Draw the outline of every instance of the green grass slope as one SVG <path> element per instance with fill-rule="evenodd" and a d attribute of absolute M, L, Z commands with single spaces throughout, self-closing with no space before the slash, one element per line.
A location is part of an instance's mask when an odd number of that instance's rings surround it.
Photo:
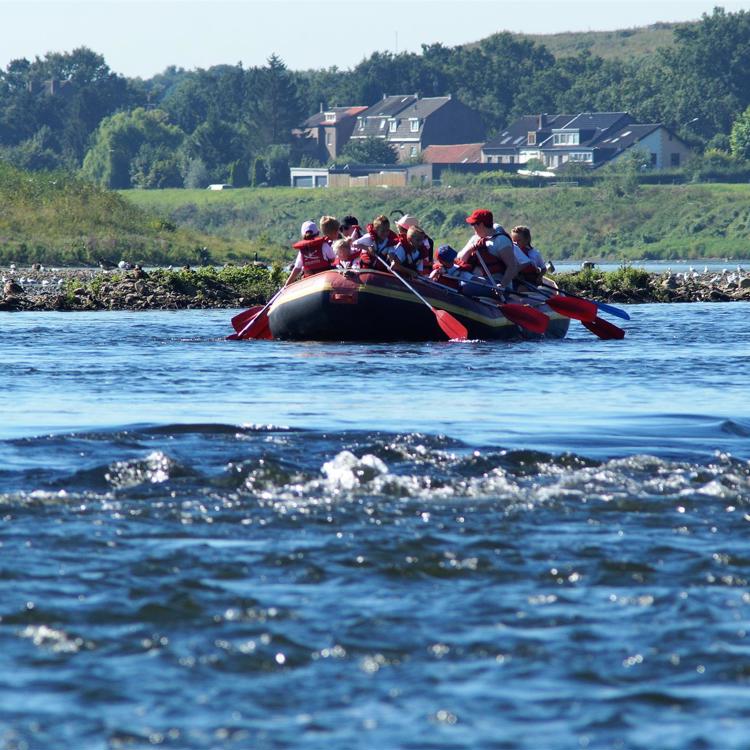
<path fill-rule="evenodd" d="M 227 240 L 190 229 L 176 227 L 173 223 L 152 214 L 117 194 L 94 186 L 65 173 L 27 173 L 0 162 L 0 264 L 38 262 L 48 264 L 79 265 L 95 264 L 99 257 L 116 262 L 123 258 L 136 262 L 181 263 L 198 261 L 203 247 L 208 247 L 211 253 L 222 257 L 233 251 L 249 253 L 254 249 L 248 240 Z"/>
<path fill-rule="evenodd" d="M 472 186 L 459 188 L 397 189 L 368 188 L 307 190 L 287 188 L 261 189 L 249 188 L 218 192 L 199 190 L 127 191 L 125 199 L 176 224 L 220 237 L 231 243 L 250 240 L 254 247 L 262 247 L 262 259 L 292 260 L 294 252 L 289 245 L 297 239 L 300 223 L 309 218 L 317 220 L 323 213 L 338 216 L 353 214 L 364 224 L 380 213 L 388 214 L 397 209 L 416 215 L 437 243 L 449 242 L 459 249 L 470 233 L 464 219 L 475 207 L 488 207 L 507 229 L 518 223 L 530 226 L 535 243 L 549 258 L 604 259 L 619 261 L 645 259 L 750 258 L 750 184 L 696 184 L 669 186 L 641 186 L 633 192 L 625 192 L 615 183 L 588 188 L 574 187 L 548 187 L 537 189 Z M 237 261 L 248 258 L 237 252 L 230 252 L 226 258 Z"/>
<path fill-rule="evenodd" d="M 657 23 L 649 26 L 607 31 L 567 32 L 534 35 L 522 34 L 517 35 L 543 45 L 556 57 L 575 56 L 585 51 L 605 59 L 630 59 L 650 56 L 656 49 L 673 46 L 674 42 L 674 30 L 681 24 L 673 23 Z"/>

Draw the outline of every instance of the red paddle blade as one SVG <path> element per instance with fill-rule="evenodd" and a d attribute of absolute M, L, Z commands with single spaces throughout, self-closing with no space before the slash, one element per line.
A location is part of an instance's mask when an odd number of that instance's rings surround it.
<path fill-rule="evenodd" d="M 559 295 L 547 299 L 546 304 L 552 309 L 564 316 L 586 322 L 592 321 L 596 318 L 598 309 L 594 303 L 587 300 Z"/>
<path fill-rule="evenodd" d="M 453 339 L 466 340 L 468 336 L 468 330 L 454 317 L 446 311 L 432 308 L 440 327 L 449 339 Z"/>
<path fill-rule="evenodd" d="M 268 339 L 272 338 L 269 326 L 267 310 L 263 309 L 246 325 L 238 335 L 239 339 Z"/>
<path fill-rule="evenodd" d="M 264 306 L 257 305 L 235 315 L 231 320 L 232 327 L 234 328 L 235 332 L 240 333 L 250 320 L 262 310 Z"/>
<path fill-rule="evenodd" d="M 540 311 L 527 305 L 512 303 L 509 303 L 500 305 L 500 310 L 507 319 L 525 329 L 533 333 L 542 334 L 546 332 L 550 320 L 548 316 Z"/>
<path fill-rule="evenodd" d="M 597 317 L 592 321 L 582 321 L 584 326 L 601 339 L 607 340 L 616 339 L 623 339 L 625 335 L 625 331 L 621 328 L 613 324 L 606 320 Z"/>

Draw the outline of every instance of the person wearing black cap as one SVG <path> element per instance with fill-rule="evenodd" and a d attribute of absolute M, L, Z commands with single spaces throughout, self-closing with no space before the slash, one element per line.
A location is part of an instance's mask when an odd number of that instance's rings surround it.
<path fill-rule="evenodd" d="M 363 230 L 362 230 L 356 217 L 348 215 L 341 220 L 340 227 L 341 232 L 345 238 L 350 238 L 354 240 L 361 238 L 364 234 Z"/>
<path fill-rule="evenodd" d="M 465 221 L 474 228 L 474 235 L 458 255 L 457 264 L 463 271 L 487 278 L 503 289 L 509 289 L 519 270 L 512 239 L 502 227 L 495 228 L 492 212 L 486 209 L 476 209 Z"/>
<path fill-rule="evenodd" d="M 437 259 L 429 276 L 429 278 L 453 289 L 458 290 L 460 286 L 460 280 L 461 270 L 454 262 L 457 256 L 457 252 L 448 244 L 439 246 L 437 253 Z"/>

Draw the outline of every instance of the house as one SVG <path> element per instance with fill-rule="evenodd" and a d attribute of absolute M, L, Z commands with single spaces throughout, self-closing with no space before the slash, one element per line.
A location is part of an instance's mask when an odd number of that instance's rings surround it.
<path fill-rule="evenodd" d="M 486 143 L 482 151 L 482 161 L 486 163 L 513 163 L 524 164 L 531 159 L 539 159 L 549 169 L 554 170 L 567 163 L 579 163 L 595 168 L 623 157 L 626 151 L 636 148 L 649 152 L 651 165 L 657 169 L 682 166 L 690 157 L 691 152 L 686 144 L 661 123 L 640 124 L 627 112 L 583 113 L 575 115 L 549 115 L 543 114 L 523 117 L 513 123 L 502 133 Z"/>
<path fill-rule="evenodd" d="M 479 163 L 481 162 L 483 143 L 471 143 L 469 144 L 443 145 L 431 145 L 426 147 L 423 152 L 423 162 L 433 164 L 456 164 Z"/>
<path fill-rule="evenodd" d="M 524 116 L 515 121 L 499 134 L 485 143 L 482 149 L 481 159 L 482 163 L 515 164 L 522 164 L 533 158 L 541 159 L 540 145 L 551 136 L 553 127 L 563 125 L 573 119 L 574 115 L 554 115 L 541 114 Z"/>
<path fill-rule="evenodd" d="M 351 136 L 352 140 L 372 138 L 384 139 L 396 151 L 399 163 L 420 160 L 425 149 L 432 145 L 448 145 L 474 143 L 485 140 L 485 128 L 478 113 L 451 96 L 419 98 L 416 94 L 390 96 L 386 95 L 378 102 L 357 115 L 355 128 Z"/>
<path fill-rule="evenodd" d="M 326 110 L 321 106 L 320 111 L 306 120 L 301 127 L 292 131 L 293 135 L 302 142 L 302 150 L 310 156 L 324 163 L 337 158 L 348 141 L 352 133 L 357 115 L 366 110 L 366 106 L 333 107 Z"/>

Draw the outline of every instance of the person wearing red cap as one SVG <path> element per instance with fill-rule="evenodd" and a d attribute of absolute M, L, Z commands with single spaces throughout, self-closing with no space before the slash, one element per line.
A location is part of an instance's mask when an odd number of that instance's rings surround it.
<path fill-rule="evenodd" d="M 509 288 L 519 269 L 512 239 L 502 227 L 494 227 L 494 218 L 492 212 L 486 209 L 476 209 L 465 221 L 474 228 L 474 235 L 457 256 L 457 265 L 465 272 L 486 278 L 489 274 L 493 283 L 504 289 Z"/>

